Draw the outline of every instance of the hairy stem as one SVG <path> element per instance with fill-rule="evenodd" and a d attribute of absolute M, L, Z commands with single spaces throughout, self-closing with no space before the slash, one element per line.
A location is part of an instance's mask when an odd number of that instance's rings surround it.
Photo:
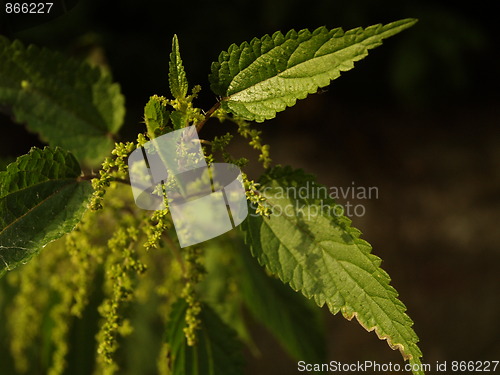
<path fill-rule="evenodd" d="M 219 101 L 212 106 L 208 112 L 206 112 L 205 117 L 203 120 L 196 125 L 196 129 L 198 133 L 200 132 L 204 125 L 217 109 L 220 107 L 221 103 Z"/>

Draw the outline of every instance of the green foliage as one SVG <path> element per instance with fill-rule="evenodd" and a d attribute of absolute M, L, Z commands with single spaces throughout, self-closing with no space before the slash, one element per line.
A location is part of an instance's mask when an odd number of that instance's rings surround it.
<path fill-rule="evenodd" d="M 172 94 L 175 99 L 182 99 L 186 97 L 188 89 L 188 84 L 186 75 L 180 54 L 179 45 L 177 35 L 174 35 L 172 42 L 172 51 L 170 55 L 169 70 L 169 80 L 170 90 Z"/>
<path fill-rule="evenodd" d="M 167 103 L 165 99 L 154 95 L 150 99 L 146 105 L 144 111 L 144 118 L 146 125 L 148 133 L 149 138 L 152 139 L 166 133 L 168 124 L 170 119 L 170 112 L 166 109 Z"/>
<path fill-rule="evenodd" d="M 252 253 L 266 269 L 296 290 L 300 291 L 308 298 L 312 298 L 320 307 L 326 303 L 333 315 L 341 311 L 345 318 L 350 320 L 355 317 L 362 326 L 369 331 L 374 330 L 380 339 L 386 339 L 393 349 L 399 349 L 404 357 L 414 363 L 420 363 L 421 353 L 416 344 L 418 339 L 412 328 L 413 322 L 405 313 L 406 308 L 402 302 L 397 299 L 398 294 L 394 288 L 389 285 L 390 279 L 387 273 L 380 268 L 381 259 L 371 253 L 371 246 L 365 241 L 360 239 L 360 231 L 350 226 L 350 220 L 343 216 L 340 206 L 326 196 L 319 199 L 317 195 L 321 188 L 310 175 L 288 168 L 275 167 L 262 178 L 263 193 L 268 203 L 276 214 L 268 218 L 250 215 L 244 225 L 247 242 L 252 249 Z M 298 190 L 303 195 L 311 198 L 298 198 Z M 303 189 L 307 189 L 307 194 L 303 194 Z"/>
<path fill-rule="evenodd" d="M 306 29 L 299 31 L 291 30 L 285 35 L 278 31 L 271 36 L 266 35 L 260 39 L 255 38 L 249 43 L 245 42 L 238 46 L 233 43 L 227 51 L 220 54 L 218 61 L 212 64 L 211 87 L 214 92 L 223 97 L 222 104 L 226 110 L 246 119 L 261 122 L 275 117 L 277 112 L 283 111 L 287 106 L 293 106 L 297 99 L 303 99 L 309 94 L 315 93 L 319 88 L 329 85 L 331 80 L 339 77 L 341 72 L 352 69 L 355 62 L 367 56 L 369 50 L 382 44 L 382 40 L 400 32 L 416 23 L 415 19 L 407 19 L 384 25 L 374 25 L 365 29 L 357 28 L 345 32 L 340 28 L 331 30 L 321 27 L 312 32 Z"/>
<path fill-rule="evenodd" d="M 111 150 L 113 143 L 112 138 L 120 129 L 125 115 L 124 100 L 118 84 L 112 83 L 110 75 L 97 68 L 92 68 L 88 64 L 65 58 L 62 54 L 33 46 L 25 47 L 18 41 L 11 42 L 4 37 L 0 36 L 0 98 L 0 104 L 10 109 L 17 122 L 26 124 L 31 130 L 40 134 L 42 138 L 52 145 L 62 147 L 72 152 L 79 160 L 93 165 L 101 162 Z"/>
<path fill-rule="evenodd" d="M 6 300 L 0 283 L 0 315 L 5 313 L 10 324 L 11 351 L 18 373 L 31 370 L 29 357 L 38 355 L 43 371 L 54 375 L 72 371 L 71 351 L 77 351 L 82 337 L 96 341 L 94 354 L 81 361 L 92 364 L 87 371 L 99 374 L 131 373 L 146 362 L 150 373 L 156 356 L 160 374 L 242 374 L 241 340 L 256 352 L 243 310 L 268 329 L 291 357 L 313 363 L 326 361 L 320 306 L 326 304 L 334 315 L 340 311 L 349 321 L 355 316 L 361 325 L 387 342 L 413 364 L 419 364 L 421 355 L 411 321 L 386 272 L 380 268 L 381 261 L 331 199 L 313 195 L 314 178 L 299 171 L 278 167 L 268 170 L 257 184 L 242 173 L 247 199 L 254 211 L 243 225 L 245 239 L 251 251 L 244 248 L 240 232 L 231 232 L 203 245 L 180 249 L 169 208 L 148 214 L 134 205 L 129 187 L 121 189 L 119 183 L 129 183 L 128 155 L 160 135 L 192 125 L 200 132 L 209 119 L 229 122 L 237 135 L 248 140 L 249 146 L 260 153 L 258 160 L 267 168 L 272 162 L 269 147 L 251 121 L 261 122 L 326 85 L 387 38 L 413 25 L 417 21 L 409 19 L 388 24 L 354 29 L 344 33 L 341 29 L 278 33 L 228 48 L 212 66 L 211 87 L 222 99 L 206 112 L 194 105 L 201 87 L 194 86 L 190 95 L 176 35 L 173 39 L 169 65 L 169 86 L 173 98 L 153 95 L 144 108 L 144 127 L 132 142 L 111 142 L 124 117 L 123 98 L 107 73 L 50 51 L 0 38 L 0 105 L 11 110 L 16 120 L 36 131 L 51 145 L 20 157 L 0 173 L 0 275 L 33 257 L 39 250 L 53 240 L 44 256 L 35 258 L 20 272 L 9 272 L 5 279 L 15 295 L 8 310 L 1 306 Z M 227 133 L 209 140 L 200 138 L 207 164 L 222 161 L 244 167 L 251 161 L 235 157 L 228 151 L 235 134 Z M 99 172 L 84 174 L 72 151 L 82 163 L 103 162 Z M 310 198 L 291 196 L 285 192 L 306 188 Z M 90 321 L 77 336 L 74 327 Z M 165 196 L 161 185 L 153 193 Z M 160 347 L 160 330 L 164 332 L 164 345 Z M 137 347 L 135 342 L 145 342 L 147 347 Z M 175 184 L 174 175 L 165 182 Z M 182 157 L 192 157 L 186 150 Z"/>
<path fill-rule="evenodd" d="M 254 318 L 266 327 L 277 339 L 290 355 L 298 361 L 303 360 L 310 363 L 322 363 L 326 361 L 325 354 L 325 339 L 318 310 L 308 301 L 276 279 L 268 276 L 255 260 L 245 251 L 239 256 L 240 265 L 241 293 L 244 301 Z"/>
<path fill-rule="evenodd" d="M 222 322 L 209 306 L 204 305 L 201 314 L 201 328 L 198 333 L 197 340 L 200 344 L 193 347 L 189 346 L 183 331 L 185 323 L 185 318 L 188 306 L 185 301 L 179 300 L 173 307 L 166 335 L 166 339 L 170 346 L 170 356 L 172 364 L 172 375 L 202 375 L 206 374 L 229 375 L 243 374 L 243 365 L 240 345 L 236 339 L 236 333 Z"/>
<path fill-rule="evenodd" d="M 242 270 L 240 265 L 241 257 L 236 247 L 230 242 L 221 238 L 209 241 L 205 247 L 204 265 L 206 272 L 201 282 L 197 287 L 198 294 L 203 297 L 203 301 L 211 307 L 225 323 L 237 332 L 239 339 L 250 347 L 255 353 L 257 350 L 253 343 L 245 318 L 240 312 L 245 308 L 242 293 Z"/>
<path fill-rule="evenodd" d="M 1 262 L 0 275 L 22 263 L 26 263 L 29 259 L 48 243 L 71 231 L 79 221 L 85 209 L 86 202 L 91 192 L 91 187 L 88 181 L 81 181 L 80 176 L 81 172 L 77 161 L 71 154 L 58 148 L 46 148 L 42 150 L 34 148 L 26 155 L 20 157 L 13 163 L 8 166 L 6 171 L 0 173 L 0 256 Z"/>

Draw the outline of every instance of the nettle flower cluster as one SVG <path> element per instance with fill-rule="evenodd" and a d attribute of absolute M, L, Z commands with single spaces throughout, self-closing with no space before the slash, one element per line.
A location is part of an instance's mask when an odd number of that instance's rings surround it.
<path fill-rule="evenodd" d="M 199 132 L 210 117 L 222 121 L 230 121 L 236 125 L 237 133 L 248 140 L 251 147 L 259 151 L 258 161 L 267 169 L 271 162 L 269 145 L 263 144 L 260 130 L 254 129 L 248 121 L 231 115 L 221 108 L 218 102 L 207 114 L 192 104 L 201 90 L 201 86 L 195 86 L 189 96 L 185 91 L 176 92 L 176 83 L 171 83 L 172 94 L 179 96 L 172 100 L 156 95 L 152 96 L 145 107 L 144 121 L 148 132 L 138 134 L 137 142 L 116 143 L 111 156 L 106 158 L 99 172 L 99 176 L 91 180 L 94 191 L 90 201 L 91 210 L 102 210 L 105 193 L 113 182 L 126 182 L 128 178 L 128 169 L 127 158 L 136 149 L 142 147 L 151 140 L 171 131 L 194 125 Z M 198 317 L 201 310 L 201 304 L 195 288 L 200 282 L 205 271 L 202 262 L 202 246 L 190 246 L 178 254 L 182 267 L 184 286 L 180 295 L 187 303 L 185 335 L 189 346 L 196 345 L 196 330 L 200 324 Z M 176 248 L 172 222 L 168 213 L 168 201 L 164 196 L 165 209 L 154 211 L 147 221 L 147 225 L 140 225 L 146 234 L 143 245 L 147 250 L 160 247 L 166 240 L 171 246 Z M 107 306 L 102 308 L 106 322 L 103 327 L 102 340 L 99 350 L 110 364 L 112 362 L 111 355 L 115 350 L 113 327 L 120 327 L 117 308 L 120 301 L 125 301 L 130 293 L 123 293 L 122 289 L 118 288 Z M 245 158 L 233 158 L 227 149 L 234 136 L 230 133 L 209 140 L 200 139 L 204 155 L 208 165 L 212 164 L 219 155 L 224 162 L 234 164 L 241 168 L 250 162 Z M 258 192 L 259 184 L 242 173 L 247 200 L 256 208 L 256 213 L 268 217 L 272 208 L 267 204 L 264 196 Z M 114 239 L 111 243 L 113 249 L 119 249 L 115 246 L 116 240 L 122 247 L 138 240 L 133 226 L 119 233 L 120 239 Z M 143 264 L 137 267 L 113 269 L 111 279 L 116 281 L 119 272 L 135 271 L 140 274 L 146 270 Z M 176 183 L 172 178 L 165 183 Z M 157 190 L 157 194 L 162 194 L 162 190 Z"/>

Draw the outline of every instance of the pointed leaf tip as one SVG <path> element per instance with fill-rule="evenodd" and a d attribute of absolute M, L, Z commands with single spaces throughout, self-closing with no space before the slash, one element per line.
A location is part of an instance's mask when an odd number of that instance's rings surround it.
<path fill-rule="evenodd" d="M 291 30 L 287 33 L 276 32 L 272 36 L 266 35 L 260 39 L 254 38 L 250 43 L 244 42 L 239 46 L 232 44 L 227 52 L 220 53 L 218 61 L 212 64 L 212 71 L 209 77 L 214 93 L 224 98 L 222 104 L 224 109 L 246 119 L 261 122 L 275 117 L 276 113 L 284 110 L 309 94 L 314 93 L 320 88 L 329 85 L 332 80 L 338 78 L 342 72 L 352 69 L 355 61 L 359 61 L 368 55 L 368 50 L 376 47 L 382 44 L 382 40 L 394 35 L 415 24 L 416 19 L 405 19 L 384 25 L 374 25 L 365 29 L 357 28 L 345 32 L 340 28 L 329 30 L 323 26 L 311 32 L 307 29 L 299 31 Z"/>
<path fill-rule="evenodd" d="M 315 179 L 301 171 L 288 168 L 274 167 L 261 180 L 262 193 L 274 212 L 269 219 L 258 215 L 250 215 L 242 226 L 246 240 L 253 254 L 268 271 L 308 298 L 312 299 L 320 306 L 326 304 L 333 314 L 340 312 L 348 320 L 355 318 L 366 330 L 375 332 L 379 338 L 387 341 L 391 348 L 399 349 L 404 358 L 414 364 L 420 363 L 421 352 L 417 345 L 418 338 L 412 327 L 413 323 L 406 313 L 406 307 L 398 298 L 398 293 L 390 284 L 390 277 L 380 266 L 380 259 L 371 252 L 371 246 L 360 238 L 360 232 L 351 226 L 350 220 L 338 211 L 334 201 L 326 195 L 319 197 L 321 191 L 328 191 L 325 187 L 316 183 Z M 298 190 L 300 197 L 295 195 Z"/>
<path fill-rule="evenodd" d="M 175 33 L 172 39 L 172 50 L 170 54 L 169 71 L 169 82 L 170 90 L 172 94 L 175 99 L 181 99 L 186 97 L 188 89 L 188 83 L 182 60 L 180 54 L 180 50 L 179 45 L 178 38 Z"/>

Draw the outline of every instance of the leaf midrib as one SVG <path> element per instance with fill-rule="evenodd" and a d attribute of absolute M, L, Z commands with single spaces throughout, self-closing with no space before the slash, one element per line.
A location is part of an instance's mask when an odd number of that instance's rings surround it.
<path fill-rule="evenodd" d="M 372 298 L 372 295 L 365 291 L 363 287 L 359 283 L 346 269 L 342 263 L 342 262 L 336 259 L 332 256 L 331 258 L 338 264 L 351 279 L 355 283 L 374 304 L 379 307 L 380 310 L 399 334 L 403 341 L 408 343 L 408 347 L 413 343 L 408 341 L 402 333 L 398 326 L 395 325 L 392 318 L 387 314 L 385 312 L 381 305 L 377 301 Z M 298 223 L 294 222 L 289 218 L 285 215 L 280 216 L 283 217 L 292 224 L 296 226 L 302 233 L 312 240 L 321 250 L 322 261 L 326 265 L 324 258 L 324 256 L 328 254 L 326 250 L 320 243 L 326 241 L 317 241 L 315 238 L 308 235 L 307 231 L 303 231 L 301 227 Z M 341 290 L 337 285 L 329 272 L 328 274 L 329 278 L 336 287 L 337 291 L 341 295 L 345 302 L 344 306 L 348 306 L 347 300 Z M 296 257 L 294 253 L 290 251 L 288 247 L 280 240 L 280 244 L 287 249 L 289 253 L 293 256 L 295 261 L 300 264 Z M 279 237 L 270 225 L 268 225 L 265 219 L 261 219 L 273 233 L 275 237 L 279 239 Z M 374 277 L 374 278 L 380 286 L 382 286 L 386 293 L 391 293 L 387 289 L 385 285 L 380 282 L 378 278 Z M 371 259 L 361 250 L 355 241 L 352 242 L 364 256 L 372 263 Z M 347 262 L 366 272 L 368 271 L 351 262 Z M 398 344 L 393 344 L 389 337 L 385 338 L 385 339 L 395 346 Z M 413 354 L 409 353 L 405 353 L 409 358 L 413 358 Z M 394 304 L 391 298 L 382 297 Z M 400 313 L 397 315 L 405 314 L 400 311 L 398 307 L 395 308 Z M 341 228 L 343 232 L 352 237 L 348 232 Z M 404 327 L 406 323 L 401 323 L 400 321 L 396 321 Z M 379 324 L 373 329 L 377 330 Z M 400 344 L 404 349 L 405 345 Z M 368 329 L 367 327 L 364 328 Z"/>
<path fill-rule="evenodd" d="M 306 60 L 295 65 L 288 67 L 283 71 L 263 80 L 229 95 L 227 93 L 231 91 L 231 85 L 238 76 L 259 62 L 272 51 L 278 48 L 282 48 L 283 45 L 287 40 L 279 45 L 274 47 L 265 53 L 259 56 L 251 63 L 232 78 L 226 90 L 226 97 L 222 99 L 227 102 L 231 101 L 233 97 L 249 89 L 260 85 L 263 83 L 281 76 L 291 68 L 296 68 L 303 64 L 310 63 L 317 59 L 336 54 L 344 51 L 349 48 L 357 47 L 362 44 L 364 48 L 352 58 L 354 59 L 349 58 L 348 61 L 357 61 L 355 58 L 372 48 L 369 46 L 365 45 L 366 41 L 372 38 L 379 38 L 380 42 L 388 36 L 383 35 L 389 33 L 397 28 L 403 28 L 397 32 L 402 31 L 416 21 L 409 19 L 404 19 L 405 22 L 394 26 L 395 21 L 392 27 L 386 28 L 389 24 L 383 25 L 381 24 L 369 26 L 372 27 L 379 26 L 383 30 L 375 32 L 373 35 L 363 35 L 362 39 L 358 40 L 354 44 L 350 44 L 338 49 L 331 53 L 323 54 L 319 56 L 315 56 L 311 59 Z M 289 59 L 299 46 L 303 42 L 309 41 L 314 35 L 311 33 L 309 38 L 296 43 L 294 50 L 291 55 L 286 57 Z M 335 36 L 335 38 L 344 38 L 349 33 L 358 29 L 353 29 L 345 32 L 339 36 Z M 332 39 L 328 39 L 316 48 L 314 54 L 330 41 Z M 341 58 L 339 65 L 346 60 Z M 292 40 L 297 41 L 299 36 L 297 33 L 297 37 Z M 335 29 L 327 31 L 330 33 Z M 310 77 L 317 77 L 319 74 Z M 360 30 L 366 31 L 368 28 Z M 225 62 L 229 64 L 229 60 Z"/>
<path fill-rule="evenodd" d="M 47 178 L 46 180 L 40 181 L 30 185 L 26 186 L 23 187 L 13 191 L 9 191 L 6 195 L 0 196 L 0 200 L 10 195 L 16 193 L 20 191 L 23 191 L 32 187 L 35 187 L 48 182 L 55 182 L 69 180 L 74 180 L 76 183 L 78 176 L 76 175 L 72 177 L 58 177 L 54 178 L 45 176 L 41 176 Z M 19 171 L 15 171 L 15 173 L 22 172 L 31 172 L 28 170 L 17 170 Z"/>
<path fill-rule="evenodd" d="M 293 68 L 298 69 L 301 65 L 311 63 L 320 59 L 336 54 L 350 48 L 355 47 L 362 43 L 373 36 L 369 36 L 354 44 L 345 46 L 331 53 L 313 57 L 313 58 L 288 67 L 284 71 L 280 72 L 255 84 L 244 88 L 237 92 L 228 96 L 223 100 L 230 100 L 236 95 L 240 94 L 245 91 L 258 86 L 270 80 L 277 79 L 275 78 L 280 77 L 288 71 Z M 239 72 L 231 81 L 226 92 L 230 92 L 231 85 L 237 77 L 258 62 L 261 58 L 275 49 L 281 48 L 282 44 L 278 45 L 264 54 L 260 56 L 244 69 Z M 314 53 L 315 53 L 330 40 L 327 40 L 319 46 Z M 297 79 L 297 77 L 283 77 L 283 79 Z M 324 74 L 324 72 L 310 77 L 311 79 L 321 74 Z M 337 66 L 339 66 L 346 59 L 342 59 Z M 299 42 L 295 47 L 294 51 L 300 46 Z M 346 35 L 343 33 L 342 37 Z M 310 38 L 306 40 L 310 40 Z"/>
<path fill-rule="evenodd" d="M 73 184 L 78 184 L 78 181 L 75 179 L 63 179 L 59 180 L 49 180 L 42 182 L 38 184 L 31 185 L 22 189 L 17 190 L 11 194 L 17 193 L 25 189 L 40 185 L 44 183 L 58 181 L 68 181 L 68 184 L 63 185 L 38 203 L 23 214 L 10 223 L 5 227 L 0 230 L 0 237 L 10 227 L 18 222 L 40 206 L 42 204 L 51 199 L 56 195 Z M 0 199 L 5 199 L 10 195 L 6 195 Z"/>

